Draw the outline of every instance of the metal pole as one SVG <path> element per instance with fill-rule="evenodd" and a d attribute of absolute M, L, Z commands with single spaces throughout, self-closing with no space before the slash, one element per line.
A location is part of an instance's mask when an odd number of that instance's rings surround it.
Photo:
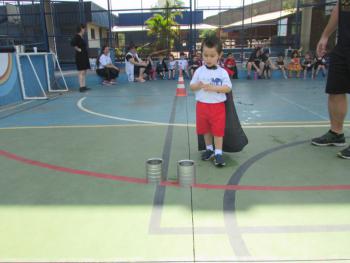
<path fill-rule="evenodd" d="M 301 21 L 300 10 L 300 0 L 297 0 L 297 4 L 296 19 L 296 40 L 295 42 L 296 46 L 295 48 L 299 49 L 300 47 L 300 29 L 301 23 L 300 19 Z"/>
<path fill-rule="evenodd" d="M 44 47 L 46 52 L 50 51 L 49 50 L 48 36 L 47 32 L 47 28 L 45 16 L 45 5 L 44 0 L 40 0 L 40 6 L 39 4 L 40 13 L 40 17 L 41 27 L 43 35 L 44 41 Z"/>
<path fill-rule="evenodd" d="M 192 33 L 193 29 L 192 27 L 193 23 L 193 15 L 192 4 L 192 0 L 190 0 L 190 27 L 189 34 L 190 32 L 189 37 L 189 51 L 191 55 L 193 52 L 193 31 Z"/>
<path fill-rule="evenodd" d="M 198 37 L 197 36 L 197 31 L 196 27 L 197 23 L 195 18 L 194 31 L 194 40 L 193 38 L 194 44 L 194 51 L 197 52 L 197 48 L 196 45 Z M 196 1 L 198 0 L 194 0 L 194 11 L 197 11 L 197 5 Z"/>
<path fill-rule="evenodd" d="M 79 0 L 78 6 L 79 8 L 79 18 L 80 24 L 85 24 L 86 20 L 85 22 L 85 17 L 84 2 L 83 0 Z"/>
<path fill-rule="evenodd" d="M 242 13 L 242 21 L 241 36 L 240 35 L 241 41 L 241 62 L 243 65 L 244 57 L 244 35 L 245 37 L 244 31 L 244 27 L 245 11 L 245 0 L 243 0 Z"/>
<path fill-rule="evenodd" d="M 109 47 L 113 48 L 112 47 L 112 30 L 111 15 L 111 4 L 110 0 L 107 0 L 108 8 L 108 23 L 109 27 L 108 34 L 108 43 Z"/>

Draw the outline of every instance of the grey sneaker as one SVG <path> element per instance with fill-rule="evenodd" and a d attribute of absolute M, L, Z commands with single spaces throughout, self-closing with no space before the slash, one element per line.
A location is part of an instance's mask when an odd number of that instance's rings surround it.
<path fill-rule="evenodd" d="M 312 139 L 311 143 L 316 146 L 336 146 L 341 147 L 346 145 L 344 134 L 336 134 L 330 130 L 327 133 L 320 137 Z"/>
<path fill-rule="evenodd" d="M 343 150 L 337 154 L 338 156 L 339 157 L 345 159 L 349 159 L 350 161 L 350 145 L 349 147 Z"/>
<path fill-rule="evenodd" d="M 214 162 L 215 166 L 220 167 L 222 167 L 226 165 L 226 164 L 222 155 L 220 154 L 219 154 L 215 155 L 215 157 Z"/>
<path fill-rule="evenodd" d="M 207 161 L 213 158 L 214 156 L 214 151 L 208 150 L 206 150 L 206 151 L 202 153 L 201 158 L 203 161 Z"/>

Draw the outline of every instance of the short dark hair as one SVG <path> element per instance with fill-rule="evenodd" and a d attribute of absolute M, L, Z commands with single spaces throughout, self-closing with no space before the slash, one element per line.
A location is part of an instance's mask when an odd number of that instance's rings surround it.
<path fill-rule="evenodd" d="M 81 25 L 78 25 L 76 29 L 76 33 L 80 33 L 82 29 L 85 29 L 85 25 L 83 24 L 79 24 Z"/>
<path fill-rule="evenodd" d="M 222 44 L 220 40 L 220 39 L 215 36 L 207 36 L 203 41 L 202 43 L 201 50 L 203 52 L 204 45 L 205 46 L 209 48 L 213 48 L 215 47 L 218 54 L 221 54 L 222 52 Z"/>
<path fill-rule="evenodd" d="M 128 50 L 134 49 L 135 48 L 136 50 L 136 47 L 134 43 L 132 42 L 131 42 L 128 47 Z"/>

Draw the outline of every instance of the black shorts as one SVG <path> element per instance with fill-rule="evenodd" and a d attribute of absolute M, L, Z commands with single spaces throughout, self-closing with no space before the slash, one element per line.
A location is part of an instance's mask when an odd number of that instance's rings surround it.
<path fill-rule="evenodd" d="M 332 52 L 330 56 L 330 62 L 326 89 L 326 93 L 331 94 L 341 94 L 350 93 L 350 49 L 346 48 L 346 49 L 337 46 Z"/>
<path fill-rule="evenodd" d="M 140 72 L 141 67 L 142 68 L 146 69 L 146 67 L 144 66 L 136 66 L 135 64 L 134 69 L 134 75 L 138 76 Z"/>

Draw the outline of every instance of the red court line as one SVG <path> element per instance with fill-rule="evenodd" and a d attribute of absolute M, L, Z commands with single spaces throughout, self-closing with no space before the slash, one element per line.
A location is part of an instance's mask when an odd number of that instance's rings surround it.
<path fill-rule="evenodd" d="M 54 165 L 49 164 L 38 161 L 25 158 L 6 151 L 0 150 L 0 156 L 26 164 L 37 167 L 44 168 L 51 170 L 80 175 L 94 177 L 102 179 L 106 179 L 120 181 L 130 183 L 143 184 L 147 184 L 147 180 L 139 178 L 122 176 L 115 175 L 75 169 Z M 201 184 L 195 184 L 191 187 L 200 189 L 221 190 L 230 190 L 253 191 L 320 191 L 343 190 L 350 190 L 350 185 L 330 185 L 308 186 L 268 186 L 246 185 L 223 185 Z M 165 181 L 160 183 L 161 186 L 174 187 L 180 187 L 178 183 L 173 181 Z"/>
<path fill-rule="evenodd" d="M 70 168 L 54 165 L 49 164 L 38 161 L 28 159 L 11 153 L 6 151 L 0 150 L 0 155 L 1 155 L 9 159 L 13 160 L 33 166 L 35 166 L 52 170 L 57 171 L 73 174 L 75 174 L 93 177 L 104 179 L 114 180 L 126 182 L 131 183 L 145 184 L 147 183 L 146 179 L 137 178 L 131 177 L 121 176 L 109 174 L 93 172 L 92 171 L 80 170 Z"/>

